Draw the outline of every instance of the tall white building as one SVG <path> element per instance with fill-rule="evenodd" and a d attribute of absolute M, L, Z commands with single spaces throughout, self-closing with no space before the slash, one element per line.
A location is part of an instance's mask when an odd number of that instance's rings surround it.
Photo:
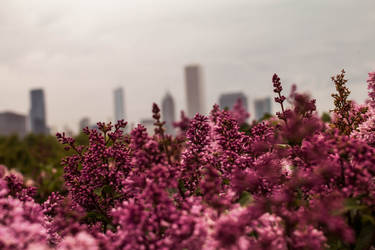
<path fill-rule="evenodd" d="M 235 92 L 237 93 L 232 93 L 222 94 L 219 98 L 219 104 L 221 109 L 223 109 L 227 108 L 228 110 L 232 110 L 234 106 L 240 98 L 242 105 L 248 113 L 248 105 L 247 98 L 245 94 L 241 92 Z"/>
<path fill-rule="evenodd" d="M 48 134 L 48 129 L 46 123 L 46 113 L 45 102 L 44 93 L 43 89 L 33 89 L 35 90 L 31 90 L 30 95 L 31 99 L 30 120 L 30 124 L 31 132 L 37 134 Z"/>
<path fill-rule="evenodd" d="M 265 97 L 267 98 L 257 99 L 256 99 L 254 103 L 255 105 L 255 118 L 256 120 L 260 120 L 266 114 L 271 114 L 271 98 L 269 97 Z"/>
<path fill-rule="evenodd" d="M 204 95 L 203 90 L 202 71 L 200 65 L 189 65 L 185 67 L 185 84 L 187 100 L 187 113 L 190 118 L 194 117 L 196 113 L 205 114 L 204 105 Z"/>
<path fill-rule="evenodd" d="M 119 120 L 125 119 L 124 104 L 124 93 L 123 88 L 120 87 L 114 90 L 114 98 L 115 118 L 115 124 Z"/>
<path fill-rule="evenodd" d="M 174 135 L 175 133 L 174 127 L 173 126 L 173 122 L 175 122 L 175 106 L 174 101 L 172 95 L 168 92 L 163 99 L 162 104 L 162 119 L 165 123 L 166 133 L 170 135 Z"/>

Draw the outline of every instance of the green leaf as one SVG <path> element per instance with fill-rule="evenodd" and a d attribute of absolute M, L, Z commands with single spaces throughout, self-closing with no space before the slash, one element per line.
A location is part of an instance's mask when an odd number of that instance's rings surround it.
<path fill-rule="evenodd" d="M 175 188 L 167 188 L 167 191 L 170 196 L 172 196 L 172 195 L 177 193 L 179 191 Z"/>
<path fill-rule="evenodd" d="M 90 223 L 98 221 L 107 221 L 107 217 L 106 219 L 105 216 L 103 216 L 100 212 L 96 211 L 91 211 L 89 212 L 88 212 L 84 218 L 84 219 Z"/>
<path fill-rule="evenodd" d="M 362 222 L 367 223 L 365 222 L 369 222 L 374 225 L 375 225 L 375 218 L 372 216 L 368 214 L 364 214 L 363 216 L 362 214 Z"/>
<path fill-rule="evenodd" d="M 249 192 L 245 191 L 244 190 L 241 194 L 239 201 L 240 205 L 242 206 L 246 206 L 252 202 L 253 200 L 252 196 Z"/>
<path fill-rule="evenodd" d="M 366 205 L 362 205 L 359 200 L 351 198 L 352 199 L 346 199 L 345 203 L 344 204 L 344 212 L 349 211 L 354 211 L 363 210 L 367 208 L 367 206 Z"/>
<path fill-rule="evenodd" d="M 339 240 L 332 240 L 334 241 L 330 241 L 328 242 L 329 248 L 327 249 L 332 250 L 349 250 L 349 248 L 343 244 L 344 243 Z"/>
<path fill-rule="evenodd" d="M 184 194 L 186 191 L 186 190 L 183 180 L 180 179 L 178 182 L 178 187 Z"/>
<path fill-rule="evenodd" d="M 276 146 L 277 146 L 281 149 L 285 149 L 290 148 L 290 145 L 286 144 L 276 144 Z"/>
<path fill-rule="evenodd" d="M 100 197 L 102 196 L 102 193 L 103 187 L 98 187 L 100 188 L 96 188 L 94 191 L 94 194 Z"/>
<path fill-rule="evenodd" d="M 229 185 L 230 184 L 230 180 L 228 179 L 223 179 L 223 184 L 225 185 Z"/>
<path fill-rule="evenodd" d="M 358 250 L 369 249 L 373 242 L 374 235 L 375 231 L 375 225 L 371 224 L 368 224 L 361 228 L 360 234 L 356 242 L 355 249 L 356 250 Z"/>
<path fill-rule="evenodd" d="M 102 194 L 108 194 L 112 193 L 113 189 L 112 186 L 108 185 L 104 185 L 102 190 Z"/>

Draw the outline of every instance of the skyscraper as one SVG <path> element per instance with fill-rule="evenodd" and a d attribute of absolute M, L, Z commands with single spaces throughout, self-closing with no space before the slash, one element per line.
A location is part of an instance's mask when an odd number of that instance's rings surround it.
<path fill-rule="evenodd" d="M 173 126 L 173 122 L 175 121 L 175 106 L 173 98 L 169 92 L 168 92 L 163 99 L 162 104 L 162 118 L 165 123 L 166 133 L 172 135 L 176 134 Z"/>
<path fill-rule="evenodd" d="M 197 113 L 203 114 L 204 112 L 204 96 L 203 89 L 202 74 L 201 69 L 199 65 L 189 65 L 185 67 L 185 83 L 187 99 L 187 113 L 190 118 L 192 118 Z"/>
<path fill-rule="evenodd" d="M 222 94 L 219 99 L 219 104 L 221 109 L 225 109 L 226 108 L 230 110 L 232 110 L 234 106 L 240 98 L 241 102 L 242 100 L 242 106 L 246 109 L 244 110 L 248 111 L 248 105 L 247 98 L 244 93 L 240 92 L 238 92 L 234 93 Z"/>
<path fill-rule="evenodd" d="M 44 93 L 43 89 L 33 89 L 35 90 L 31 90 L 30 94 L 31 98 L 30 121 L 31 132 L 37 134 L 48 134 L 48 129 L 46 123 L 46 115 L 45 102 Z"/>
<path fill-rule="evenodd" d="M 271 98 L 269 97 L 264 98 L 255 100 L 255 118 L 256 120 L 260 120 L 266 114 L 271 114 Z"/>
<path fill-rule="evenodd" d="M 123 88 L 120 87 L 114 90 L 114 96 L 115 114 L 115 124 L 119 120 L 125 119 L 124 104 L 124 94 Z"/>
<path fill-rule="evenodd" d="M 3 135 L 8 136 L 13 134 L 17 134 L 18 136 L 23 137 L 26 135 L 26 117 L 27 116 L 18 114 L 11 112 L 4 112 L 0 113 L 0 135 Z"/>

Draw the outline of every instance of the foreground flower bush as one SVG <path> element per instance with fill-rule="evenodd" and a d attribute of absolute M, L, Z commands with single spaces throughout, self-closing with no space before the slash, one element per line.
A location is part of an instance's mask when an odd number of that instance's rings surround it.
<path fill-rule="evenodd" d="M 284 97 L 280 78 L 275 74 L 272 80 L 276 96 L 275 101 L 280 104 L 281 110 L 276 117 L 248 126 L 242 126 L 248 115 L 238 104 L 234 110 L 224 111 L 215 105 L 208 117 L 198 114 L 190 120 L 183 115 L 181 122 L 175 124 L 180 128 L 180 134 L 175 137 L 165 134 L 159 108 L 154 103 L 155 135 L 148 135 L 145 128 L 140 125 L 128 134 L 123 133 L 126 123 L 120 120 L 116 125 L 98 123 L 99 130 L 83 130 L 89 137 L 89 146 L 77 145 L 73 139 L 58 133 L 58 138 L 73 154 L 63 160 L 65 185 L 69 193 L 52 193 L 42 205 L 33 201 L 34 189 L 23 184 L 22 176 L 11 175 L 3 166 L 0 171 L 0 249 L 368 249 L 375 244 L 375 142 L 374 138 L 375 73 L 369 73 L 369 100 L 363 105 L 358 105 L 348 99 L 350 91 L 345 86 L 346 81 L 343 72 L 333 78 L 337 91 L 333 96 L 335 105 L 331 123 L 325 123 L 317 116 L 315 101 L 300 93 L 293 87 L 289 98 Z"/>

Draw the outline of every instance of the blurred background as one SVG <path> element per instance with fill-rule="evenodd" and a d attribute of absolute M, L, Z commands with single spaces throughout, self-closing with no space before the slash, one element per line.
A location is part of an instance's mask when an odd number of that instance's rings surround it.
<path fill-rule="evenodd" d="M 366 96 L 366 84 L 367 72 L 375 69 L 374 27 L 375 21 L 375 1 L 371 0 L 203 0 L 141 0 L 131 1 L 67 0 L 63 1 L 45 0 L 2 0 L 0 6 L 0 120 L 13 120 L 12 128 L 25 119 L 25 132 L 50 133 L 65 131 L 76 134 L 83 125 L 91 125 L 99 121 L 112 121 L 123 116 L 132 125 L 142 122 L 146 125 L 151 115 L 151 103 L 155 102 L 161 105 L 164 99 L 172 99 L 174 106 L 174 116 L 179 118 L 179 110 L 185 110 L 190 114 L 196 111 L 205 113 L 226 94 L 245 97 L 252 119 L 256 118 L 256 100 L 261 100 L 264 104 L 258 104 L 266 111 L 276 112 L 278 106 L 274 106 L 271 80 L 273 73 L 278 73 L 284 85 L 285 93 L 289 92 L 291 84 L 296 83 L 300 90 L 309 92 L 317 101 L 319 112 L 327 111 L 332 108 L 331 94 L 334 90 L 330 77 L 344 68 L 347 72 L 352 99 L 362 102 Z M 267 97 L 272 99 L 269 109 Z"/>

